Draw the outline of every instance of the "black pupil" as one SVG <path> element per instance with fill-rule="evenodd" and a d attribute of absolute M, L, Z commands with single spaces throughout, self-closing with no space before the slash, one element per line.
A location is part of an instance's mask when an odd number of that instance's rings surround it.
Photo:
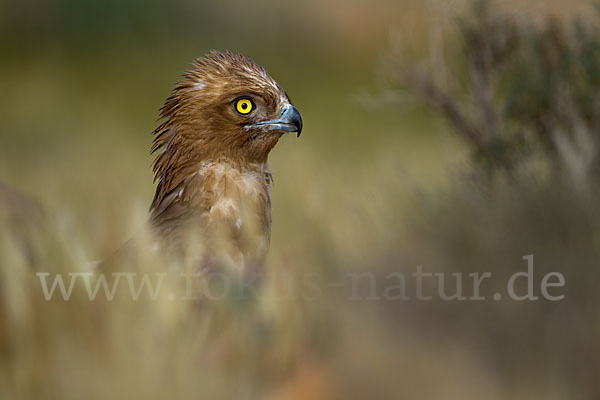
<path fill-rule="evenodd" d="M 246 102 L 243 102 L 241 106 L 243 110 L 247 109 L 248 106 Z"/>

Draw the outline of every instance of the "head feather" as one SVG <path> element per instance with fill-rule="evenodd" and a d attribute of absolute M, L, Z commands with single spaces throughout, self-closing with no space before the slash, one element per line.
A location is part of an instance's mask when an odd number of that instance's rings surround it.
<path fill-rule="evenodd" d="M 241 166 L 250 163 L 264 164 L 269 152 L 281 135 L 250 136 L 226 117 L 234 97 L 246 93 L 260 97 L 265 104 L 275 111 L 282 103 L 289 102 L 287 94 L 267 72 L 264 68 L 245 55 L 212 50 L 209 54 L 194 61 L 191 68 L 183 74 L 183 79 L 176 84 L 171 94 L 160 109 L 159 118 L 164 121 L 155 129 L 151 152 L 159 152 L 153 164 L 154 178 L 158 185 L 151 208 L 156 209 L 161 202 L 179 191 L 187 178 L 196 171 L 201 163 L 224 160 L 229 163 Z"/>

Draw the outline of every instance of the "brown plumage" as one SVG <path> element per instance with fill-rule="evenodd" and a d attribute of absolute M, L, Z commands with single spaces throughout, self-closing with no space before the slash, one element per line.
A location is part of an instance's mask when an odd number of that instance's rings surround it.
<path fill-rule="evenodd" d="M 151 207 L 151 226 L 156 238 L 156 249 L 169 255 L 202 257 L 202 262 L 227 263 L 242 269 L 261 264 L 267 251 L 270 239 L 271 207 L 270 187 L 272 178 L 267 162 L 269 153 L 285 132 L 301 132 L 302 122 L 299 112 L 291 105 L 288 95 L 263 68 L 248 57 L 227 52 L 213 51 L 206 56 L 195 61 L 193 66 L 175 86 L 174 90 L 161 109 L 160 118 L 164 120 L 155 131 L 152 152 L 157 154 L 153 167 L 157 188 Z"/>

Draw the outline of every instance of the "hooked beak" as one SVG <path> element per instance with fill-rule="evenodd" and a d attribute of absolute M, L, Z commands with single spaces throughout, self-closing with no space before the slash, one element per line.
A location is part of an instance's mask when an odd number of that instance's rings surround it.
<path fill-rule="evenodd" d="M 273 130 L 288 132 L 297 132 L 297 137 L 299 137 L 301 133 L 303 124 L 301 116 L 298 110 L 290 104 L 288 104 L 281 110 L 281 119 L 275 120 L 263 121 L 249 126 L 250 128 L 257 127 L 267 127 Z"/>

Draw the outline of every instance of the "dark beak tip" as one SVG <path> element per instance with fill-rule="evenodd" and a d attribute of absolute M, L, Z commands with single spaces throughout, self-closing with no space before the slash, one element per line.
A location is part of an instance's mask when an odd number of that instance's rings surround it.
<path fill-rule="evenodd" d="M 297 137 L 300 137 L 303 127 L 303 121 L 301 116 L 299 112 L 296 108 L 292 106 L 290 118 L 297 129 Z"/>

